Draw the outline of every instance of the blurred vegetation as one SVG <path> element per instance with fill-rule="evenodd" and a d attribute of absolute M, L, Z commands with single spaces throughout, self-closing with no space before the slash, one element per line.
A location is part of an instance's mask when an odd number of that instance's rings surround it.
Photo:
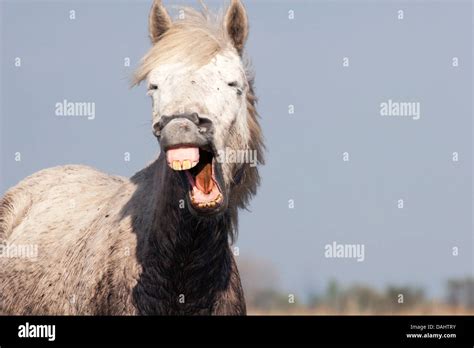
<path fill-rule="evenodd" d="M 447 290 L 448 294 L 447 297 L 447 301 L 450 305 L 455 306 L 464 306 L 474 310 L 474 277 L 467 277 L 463 279 L 452 279 L 447 282 Z"/>
<path fill-rule="evenodd" d="M 271 264 L 253 258 L 244 258 L 239 261 L 240 271 L 249 313 L 262 314 L 382 314 L 474 314 L 474 278 L 452 279 L 447 282 L 445 298 L 435 300 L 426 297 L 422 288 L 406 285 L 390 285 L 383 289 L 376 289 L 365 284 L 355 284 L 343 287 L 335 280 L 331 280 L 322 292 L 310 291 L 304 299 L 299 296 L 293 296 L 279 288 L 277 272 Z"/>
<path fill-rule="evenodd" d="M 372 288 L 366 285 L 362 285 L 356 284 L 346 288 L 341 287 L 335 280 L 329 282 L 325 292 L 320 295 L 316 294 L 310 295 L 309 300 L 305 303 L 309 309 L 325 308 L 327 311 L 344 313 L 345 312 L 351 312 L 376 314 L 389 313 L 406 310 L 418 305 L 423 305 L 429 303 L 425 297 L 422 289 L 405 286 L 388 286 L 385 290 L 381 291 Z"/>

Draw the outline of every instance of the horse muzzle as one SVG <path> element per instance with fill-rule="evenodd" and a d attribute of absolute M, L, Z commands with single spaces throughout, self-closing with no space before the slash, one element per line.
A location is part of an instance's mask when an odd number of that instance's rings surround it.
<path fill-rule="evenodd" d="M 224 191 L 224 182 L 220 165 L 215 159 L 215 151 L 212 140 L 213 133 L 212 122 L 205 118 L 199 118 L 197 113 L 168 116 L 162 116 L 160 120 L 154 127 L 155 134 L 158 138 L 162 149 L 166 156 L 168 167 L 179 173 L 188 192 L 188 200 L 193 212 L 199 215 L 215 214 L 223 210 L 227 204 L 227 196 Z"/>
<path fill-rule="evenodd" d="M 193 113 L 194 114 L 185 114 L 169 116 L 162 116 L 159 121 L 153 127 L 155 136 L 159 139 L 161 147 L 163 151 L 176 147 L 180 147 L 189 145 L 192 146 L 203 147 L 212 140 L 212 123 L 209 119 L 199 118 L 197 114 Z"/>

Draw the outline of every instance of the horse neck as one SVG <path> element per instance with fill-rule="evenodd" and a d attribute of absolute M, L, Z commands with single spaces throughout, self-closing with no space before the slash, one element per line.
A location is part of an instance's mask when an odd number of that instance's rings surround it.
<path fill-rule="evenodd" d="M 143 271 L 155 279 L 148 279 L 148 286 L 154 287 L 155 295 L 161 300 L 170 301 L 160 309 L 172 313 L 183 313 L 192 311 L 198 308 L 209 309 L 212 305 L 213 298 L 218 292 L 227 289 L 233 265 L 233 261 L 228 242 L 228 237 L 231 226 L 231 220 L 227 213 L 216 217 L 201 218 L 194 216 L 189 212 L 185 202 L 185 192 L 177 175 L 166 168 L 165 158 L 159 157 L 157 174 L 153 184 L 155 210 L 153 214 L 153 222 L 147 237 L 147 255 L 143 258 L 144 266 Z M 180 299 L 184 299 L 184 303 L 180 303 Z"/>

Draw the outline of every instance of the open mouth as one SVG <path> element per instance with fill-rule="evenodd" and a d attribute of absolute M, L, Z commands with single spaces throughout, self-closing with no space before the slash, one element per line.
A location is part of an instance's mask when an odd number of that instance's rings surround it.
<path fill-rule="evenodd" d="M 224 198 L 216 176 L 216 164 L 214 160 L 214 156 L 212 152 L 198 147 L 188 146 L 169 149 L 166 152 L 168 166 L 172 169 L 183 173 L 188 184 L 190 202 L 195 210 L 205 212 L 210 212 L 218 210 L 223 204 Z"/>

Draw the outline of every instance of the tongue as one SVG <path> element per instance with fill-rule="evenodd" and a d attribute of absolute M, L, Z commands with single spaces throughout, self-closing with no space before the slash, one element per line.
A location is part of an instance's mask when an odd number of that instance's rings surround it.
<path fill-rule="evenodd" d="M 206 194 L 209 194 L 212 190 L 214 186 L 214 182 L 212 179 L 212 165 L 211 163 L 207 163 L 200 171 L 196 176 L 195 181 L 197 188 L 201 191 Z"/>
<path fill-rule="evenodd" d="M 179 161 L 181 162 L 187 160 L 191 161 L 193 164 L 198 162 L 199 160 L 199 148 L 197 147 L 184 147 L 182 148 L 171 149 L 166 152 L 167 158 L 167 162 L 172 165 L 173 161 Z"/>

